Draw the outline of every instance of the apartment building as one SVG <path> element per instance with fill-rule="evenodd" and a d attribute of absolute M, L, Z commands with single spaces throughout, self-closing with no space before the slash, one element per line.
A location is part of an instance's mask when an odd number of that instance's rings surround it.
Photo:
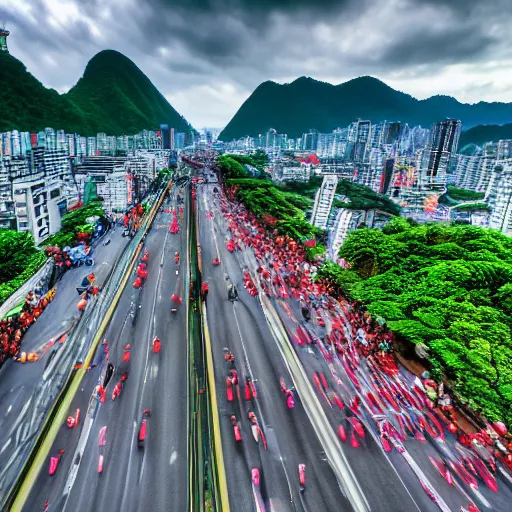
<path fill-rule="evenodd" d="M 486 195 L 486 200 L 491 209 L 491 213 L 489 221 L 489 227 L 499 230 L 508 236 L 512 235 L 512 159 L 508 159 L 496 166 L 494 178 L 490 184 L 490 187 Z"/>
<path fill-rule="evenodd" d="M 338 175 L 325 175 L 320 189 L 317 191 L 310 223 L 315 226 L 324 229 L 328 226 L 327 225 L 338 182 Z"/>

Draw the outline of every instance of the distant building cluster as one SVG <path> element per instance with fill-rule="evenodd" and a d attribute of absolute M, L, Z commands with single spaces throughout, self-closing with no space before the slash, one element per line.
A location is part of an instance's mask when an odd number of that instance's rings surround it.
<path fill-rule="evenodd" d="M 318 192 L 311 221 L 319 227 L 327 227 L 333 258 L 347 234 L 359 224 L 370 220 L 373 225 L 382 221 L 380 212 L 369 213 L 350 210 L 338 210 L 330 208 L 336 195 L 331 191 L 334 180 L 345 179 L 369 187 L 376 192 L 387 196 L 401 207 L 402 215 L 421 222 L 456 220 L 496 228 L 507 234 L 512 235 L 512 140 L 489 142 L 470 155 L 457 153 L 461 127 L 461 120 L 449 119 L 438 122 L 427 128 L 408 125 L 397 121 L 376 123 L 360 119 L 343 128 L 339 128 L 328 134 L 312 130 L 295 140 L 272 129 L 257 137 L 245 137 L 224 145 L 223 151 L 249 153 L 261 149 L 268 154 L 270 161 L 268 170 L 275 181 L 284 182 L 297 181 L 307 182 L 315 175 L 325 176 L 325 180 Z M 481 209 L 475 207 L 458 209 L 439 201 L 449 185 L 482 193 L 485 199 L 465 202 L 481 205 Z"/>
<path fill-rule="evenodd" d="M 135 135 L 111 136 L 99 132 L 95 137 L 86 137 L 76 134 L 67 134 L 62 130 L 46 129 L 37 133 L 12 131 L 0 134 L 0 228 L 31 232 L 37 245 L 61 228 L 61 216 L 69 209 L 74 207 L 92 195 L 103 197 L 106 212 L 123 212 L 135 201 L 142 198 L 159 170 L 177 162 L 176 148 L 185 146 L 185 135 L 168 130 L 168 135 L 174 134 L 173 142 L 164 139 L 162 131 L 143 131 Z"/>
<path fill-rule="evenodd" d="M 277 181 L 307 181 L 312 174 L 333 175 L 365 185 L 382 194 L 387 194 L 411 216 L 420 216 L 424 214 L 425 204 L 444 193 L 450 172 L 454 164 L 461 128 L 461 121 L 449 119 L 434 124 L 428 130 L 419 126 L 411 127 L 400 122 L 385 122 L 374 124 L 367 120 L 357 120 L 347 127 L 338 129 L 328 134 L 312 131 L 297 139 L 290 139 L 284 134 L 278 134 L 274 129 L 258 137 L 248 137 L 228 144 L 228 149 L 251 151 L 262 148 L 268 153 L 272 163 L 272 174 Z M 310 154 L 314 154 L 314 160 L 310 160 Z"/>

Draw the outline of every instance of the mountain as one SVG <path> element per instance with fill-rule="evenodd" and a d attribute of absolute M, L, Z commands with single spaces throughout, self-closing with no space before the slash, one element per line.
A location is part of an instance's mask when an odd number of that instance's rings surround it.
<path fill-rule="evenodd" d="M 0 52 L 0 132 L 15 129 L 34 132 L 50 127 L 84 135 L 94 135 L 98 132 L 104 132 L 111 135 L 132 134 L 144 129 L 157 129 L 162 122 L 180 131 L 186 131 L 192 129 L 186 120 L 172 107 L 141 70 L 129 59 L 117 51 L 105 50 L 94 56 L 87 65 L 83 76 L 67 94 L 60 95 L 55 90 L 45 88 L 33 75 L 29 73 L 21 62 L 7 53 Z"/>
<path fill-rule="evenodd" d="M 55 90 L 45 88 L 33 75 L 29 73 L 21 62 L 5 52 L 0 52 L 0 132 L 15 129 L 34 132 L 47 127 L 64 127 L 71 132 L 78 131 L 83 113 L 64 96 L 58 94 Z"/>
<path fill-rule="evenodd" d="M 253 136 L 265 133 L 272 127 L 279 133 L 286 133 L 290 137 L 297 138 L 310 129 L 316 129 L 321 132 L 329 132 L 339 127 L 344 127 L 360 117 L 374 122 L 400 120 L 409 124 L 426 126 L 449 117 L 461 119 L 465 127 L 470 127 L 480 124 L 501 124 L 512 121 L 512 103 L 490 103 L 464 104 L 449 96 L 434 96 L 425 100 L 419 100 L 407 94 L 395 90 L 376 78 L 363 76 L 338 85 L 334 85 L 305 77 L 301 77 L 289 84 L 280 84 L 270 81 L 262 83 L 243 104 L 219 136 L 220 140 L 228 141 L 248 135 Z"/>
<path fill-rule="evenodd" d="M 474 144 L 481 147 L 485 142 L 492 141 L 497 141 L 501 139 L 512 139 L 512 122 L 511 124 L 499 125 L 479 125 L 462 132 L 459 142 L 459 148 L 469 144 Z"/>

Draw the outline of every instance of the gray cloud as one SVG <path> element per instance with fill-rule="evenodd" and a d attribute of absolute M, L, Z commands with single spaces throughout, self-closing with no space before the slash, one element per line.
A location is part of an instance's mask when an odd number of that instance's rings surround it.
<path fill-rule="evenodd" d="M 11 49 L 44 84 L 60 89 L 76 83 L 88 60 L 101 49 L 110 48 L 120 51 L 132 59 L 180 111 L 196 125 L 218 118 L 218 124 L 225 124 L 244 100 L 257 85 L 267 79 L 283 81 L 306 75 L 339 83 L 359 75 L 375 75 L 379 78 L 408 81 L 425 77 L 422 94 L 427 96 L 434 76 L 440 77 L 431 93 L 442 92 L 444 72 L 453 64 L 481 66 L 511 59 L 512 37 L 509 30 L 512 14 L 507 8 L 508 0 L 317 0 L 167 0 L 74 0 L 79 15 L 49 22 L 55 13 L 50 4 L 61 0 L 3 0 L 4 7 L 0 7 L 0 20 L 5 20 L 11 32 L 9 43 Z M 500 71 L 500 65 L 468 80 L 467 84 L 475 84 L 475 95 L 499 91 L 501 99 L 508 89 L 487 85 Z M 221 102 L 225 113 L 211 107 L 213 100 L 218 104 L 224 93 L 230 96 Z M 453 94 L 457 92 L 451 81 L 445 83 L 446 91 Z M 467 86 L 460 87 L 461 94 L 470 98 L 471 92 Z M 31 15 L 20 7 L 30 5 Z M 512 77 L 507 84 L 512 91 Z"/>

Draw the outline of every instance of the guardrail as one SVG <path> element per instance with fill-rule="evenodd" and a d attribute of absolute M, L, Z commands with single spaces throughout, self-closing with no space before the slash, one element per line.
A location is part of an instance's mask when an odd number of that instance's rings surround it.
<path fill-rule="evenodd" d="M 38 475 L 46 459 L 69 410 L 72 401 L 88 368 L 91 363 L 101 339 L 118 303 L 141 251 L 145 237 L 153 222 L 166 194 L 173 182 L 170 181 L 148 215 L 144 220 L 139 233 L 139 242 L 125 273 L 118 287 L 89 349 L 82 368 L 72 371 L 52 407 L 31 452 L 15 484 L 3 506 L 5 510 L 10 510 L 14 512 L 21 511 L 28 497 Z"/>

